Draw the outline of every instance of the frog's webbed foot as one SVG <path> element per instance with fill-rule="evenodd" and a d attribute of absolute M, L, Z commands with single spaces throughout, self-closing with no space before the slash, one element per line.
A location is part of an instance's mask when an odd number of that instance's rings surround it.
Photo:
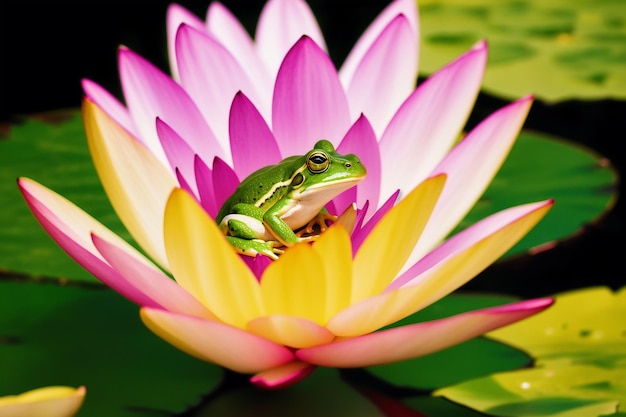
<path fill-rule="evenodd" d="M 316 240 L 319 235 L 327 230 L 329 226 L 328 226 L 327 222 L 329 221 L 334 224 L 338 217 L 331 214 L 324 210 L 319 213 L 306 225 L 301 228 L 296 232 L 296 236 L 304 241 L 312 241 Z"/>
<path fill-rule="evenodd" d="M 279 242 L 275 241 L 266 241 L 258 239 L 247 239 L 231 236 L 226 236 L 226 238 L 236 251 L 237 253 L 248 256 L 254 257 L 259 254 L 265 255 L 273 260 L 277 260 L 279 255 L 283 254 L 285 251 L 279 248 L 283 245 Z"/>

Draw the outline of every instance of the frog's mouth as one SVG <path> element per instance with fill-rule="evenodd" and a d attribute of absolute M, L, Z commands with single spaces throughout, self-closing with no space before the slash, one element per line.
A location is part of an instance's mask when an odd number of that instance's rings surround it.
<path fill-rule="evenodd" d="M 305 204 L 310 203 L 314 201 L 322 203 L 320 208 L 338 195 L 356 185 L 364 179 L 365 175 L 358 177 L 351 177 L 340 180 L 336 180 L 331 182 L 321 183 L 308 187 L 303 190 L 296 190 L 293 195 L 295 199 Z"/>

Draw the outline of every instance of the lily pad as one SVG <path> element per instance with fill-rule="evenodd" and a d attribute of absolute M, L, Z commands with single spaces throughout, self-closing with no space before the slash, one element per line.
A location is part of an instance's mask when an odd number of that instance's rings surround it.
<path fill-rule="evenodd" d="M 626 307 L 626 288 L 614 293 L 606 288 L 592 288 L 565 293 L 557 296 L 555 306 L 535 316 L 490 333 L 488 337 L 524 350 L 536 358 L 535 368 L 495 374 L 460 383 L 436 391 L 434 395 L 440 395 L 459 403 L 493 415 L 504 416 L 540 416 L 581 417 L 611 414 L 617 411 L 619 403 L 626 404 Z"/>
<path fill-rule="evenodd" d="M 46 284 L 0 281 L 0 396 L 23 392 L 34 388 L 52 385 L 87 386 L 87 394 L 84 404 L 77 417 L 110 417 L 164 416 L 182 412 L 199 400 L 201 396 L 212 391 L 221 381 L 222 371 L 219 367 L 199 361 L 179 351 L 155 336 L 143 326 L 138 316 L 138 308 L 108 289 L 87 289 Z"/>
<path fill-rule="evenodd" d="M 502 344 L 483 338 L 476 338 L 466 342 L 426 356 L 406 361 L 367 368 L 370 373 L 396 386 L 420 390 L 437 388 L 495 372 L 514 369 L 527 365 L 530 361 L 530 357 L 518 350 Z M 447 297 L 391 326 L 393 327 L 443 318 L 469 311 L 500 305 L 514 301 L 511 297 L 488 295 L 467 295 L 456 294 Z"/>
<path fill-rule="evenodd" d="M 489 215 L 512 206 L 551 198 L 555 200 L 555 205 L 542 221 L 536 226 L 504 256 L 510 256 L 526 252 L 540 245 L 561 240 L 579 233 L 585 225 L 594 220 L 613 207 L 616 199 L 617 185 L 617 174 L 606 159 L 581 146 L 573 146 L 565 140 L 551 137 L 538 133 L 522 132 L 505 163 L 484 194 L 459 226 L 457 231 L 473 224 Z"/>
<path fill-rule="evenodd" d="M 608 370 L 590 366 L 577 366 L 563 367 L 557 366 L 503 373 L 481 378 L 466 382 L 436 391 L 434 395 L 444 396 L 456 402 L 486 413 L 503 417 L 524 417 L 543 416 L 566 417 L 587 417 L 613 414 L 617 412 L 619 401 L 626 401 L 626 369 Z"/>
<path fill-rule="evenodd" d="M 489 60 L 483 84 L 484 90 L 511 99 L 531 94 L 547 101 L 578 99 L 626 98 L 626 7 L 623 2 L 612 0 L 499 0 L 420 0 L 418 3 L 421 23 L 420 70 L 429 75 L 468 49 L 478 40 L 487 39 L 490 45 Z"/>
<path fill-rule="evenodd" d="M 36 276 L 63 278 L 91 282 L 99 282 L 61 250 L 42 229 L 28 208 L 16 184 L 16 179 L 21 176 L 30 177 L 52 189 L 70 200 L 130 242 L 130 236 L 126 231 L 111 206 L 101 185 L 88 150 L 81 117 L 78 111 L 61 114 L 47 114 L 41 118 L 31 118 L 22 123 L 11 126 L 8 138 L 0 141 L 0 194 L 2 198 L 2 209 L 0 213 L 0 269 Z"/>
<path fill-rule="evenodd" d="M 546 364 L 560 364 L 565 366 L 570 364 L 591 365 L 607 369 L 626 368 L 626 287 L 614 293 L 609 288 L 598 287 L 567 292 L 557 296 L 555 305 L 540 314 L 488 334 L 489 338 L 514 346 L 527 352 L 535 358 L 538 366 Z"/>

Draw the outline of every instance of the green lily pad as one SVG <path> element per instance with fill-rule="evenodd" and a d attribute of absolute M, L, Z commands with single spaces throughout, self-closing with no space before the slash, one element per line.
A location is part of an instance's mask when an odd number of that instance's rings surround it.
<path fill-rule="evenodd" d="M 575 365 L 568 367 L 548 367 L 497 374 L 469 381 L 439 390 L 434 393 L 488 414 L 505 417 L 524 417 L 543 416 L 566 417 L 587 417 L 614 414 L 618 410 L 619 401 L 626 401 L 626 369 L 608 370 L 596 367 Z"/>
<path fill-rule="evenodd" d="M 221 381 L 222 371 L 219 367 L 199 361 L 181 352 L 158 338 L 143 326 L 138 316 L 138 308 L 108 289 L 86 289 L 45 284 L 0 281 L 0 396 L 20 393 L 34 388 L 51 385 L 86 386 L 87 392 L 85 402 L 77 417 L 111 417 L 163 416 L 182 412 L 198 401 L 202 395 L 211 392 Z"/>
<path fill-rule="evenodd" d="M 88 150 L 81 117 L 79 111 L 59 115 L 57 120 L 53 119 L 54 114 L 47 114 L 45 119 L 34 118 L 12 126 L 8 138 L 0 141 L 0 194 L 3 198 L 0 213 L 0 269 L 33 276 L 63 278 L 91 282 L 99 282 L 61 250 L 42 229 L 28 208 L 16 184 L 16 179 L 21 176 L 33 178 L 67 198 L 130 242 L 130 236 L 126 231 L 111 206 L 101 185 Z"/>
<path fill-rule="evenodd" d="M 535 368 L 495 374 L 460 383 L 438 390 L 435 394 L 487 413 L 500 416 L 545 416 L 576 417 L 605 415 L 615 413 L 619 403 L 626 404 L 626 307 L 626 287 L 615 293 L 606 288 L 590 288 L 563 293 L 557 296 L 555 305 L 540 314 L 490 333 L 488 337 L 524 350 L 535 357 Z"/>
<path fill-rule="evenodd" d="M 521 351 L 499 343 L 483 338 L 476 338 L 466 342 L 426 356 L 406 361 L 367 368 L 369 372 L 393 385 L 420 390 L 437 388 L 495 372 L 517 368 L 527 365 L 531 359 Z M 514 301 L 511 297 L 488 295 L 466 295 L 456 294 L 444 298 L 432 305 L 394 324 L 393 327 L 443 318 L 469 311 L 500 305 Z"/>
<path fill-rule="evenodd" d="M 247 385 L 222 394 L 205 404 L 190 417 L 211 417 L 215 416 L 226 417 L 269 416 L 275 417 L 300 416 L 304 417 L 315 416 L 359 417 L 364 416 L 372 417 L 385 416 L 376 407 L 357 391 L 341 380 L 337 371 L 332 369 L 318 368 L 314 373 L 298 384 L 283 390 L 269 392 Z"/>
<path fill-rule="evenodd" d="M 509 256 L 524 253 L 540 245 L 561 240 L 579 233 L 583 226 L 598 218 L 605 212 L 612 208 L 616 199 L 617 175 L 606 159 L 581 146 L 573 146 L 565 140 L 546 136 L 538 133 L 522 132 L 505 163 L 484 194 L 455 231 L 461 230 L 498 211 L 517 205 L 551 198 L 555 200 L 555 205 L 540 223 L 536 226 L 505 255 Z"/>
<path fill-rule="evenodd" d="M 563 293 L 557 296 L 555 305 L 540 314 L 488 334 L 490 338 L 522 349 L 535 357 L 538 365 L 559 364 L 565 366 L 570 364 L 591 365 L 607 369 L 626 368 L 626 287 L 615 293 L 604 287 L 599 287 Z"/>
<path fill-rule="evenodd" d="M 511 99 L 531 94 L 547 101 L 577 99 L 626 98 L 626 6 L 622 1 L 608 0 L 433 0 L 419 0 L 421 30 L 420 71 L 429 75 L 470 48 L 477 40 L 486 39 L 489 44 L 489 60 L 483 84 L 484 90 Z"/>

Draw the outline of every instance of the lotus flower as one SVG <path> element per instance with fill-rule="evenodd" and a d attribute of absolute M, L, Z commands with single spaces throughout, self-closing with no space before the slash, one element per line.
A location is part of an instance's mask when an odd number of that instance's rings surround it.
<path fill-rule="evenodd" d="M 85 387 L 74 388 L 61 386 L 51 386 L 37 389 L 26 392 L 19 395 L 0 397 L 0 415 L 7 417 L 70 417 L 75 415 L 82 404 L 86 392 Z"/>
<path fill-rule="evenodd" d="M 91 154 L 106 192 L 122 221 L 151 260 L 66 199 L 32 180 L 21 178 L 18 184 L 35 216 L 59 245 L 92 274 L 141 307 L 141 318 L 154 333 L 191 355 L 252 376 L 251 382 L 267 388 L 283 387 L 308 375 L 316 366 L 359 367 L 404 360 L 433 352 L 541 311 L 552 303 L 551 299 L 530 300 L 420 324 L 379 330 L 429 305 L 464 284 L 515 244 L 552 206 L 551 200 L 524 205 L 499 212 L 440 243 L 483 192 L 512 145 L 532 101 L 522 98 L 488 117 L 450 151 L 472 107 L 485 66 L 486 46 L 483 41 L 415 89 L 417 46 L 417 18 L 413 1 L 398 0 L 384 10 L 357 43 L 339 73 L 329 59 L 313 16 L 304 2 L 272 0 L 262 12 L 255 44 L 221 4 L 211 4 L 206 25 L 177 5 L 170 8 L 168 19 L 173 78 L 168 77 L 129 49 L 120 48 L 119 65 L 127 108 L 96 84 L 86 80 L 83 116 Z M 275 262 L 258 256 L 252 265 L 235 254 L 214 222 L 216 212 L 241 179 L 256 169 L 294 154 L 304 154 L 320 137 L 332 141 L 341 153 L 356 152 L 368 170 L 368 176 L 357 188 L 334 199 L 328 209 L 346 213 L 351 234 L 338 224 L 331 227 L 314 243 L 293 246 Z"/>

